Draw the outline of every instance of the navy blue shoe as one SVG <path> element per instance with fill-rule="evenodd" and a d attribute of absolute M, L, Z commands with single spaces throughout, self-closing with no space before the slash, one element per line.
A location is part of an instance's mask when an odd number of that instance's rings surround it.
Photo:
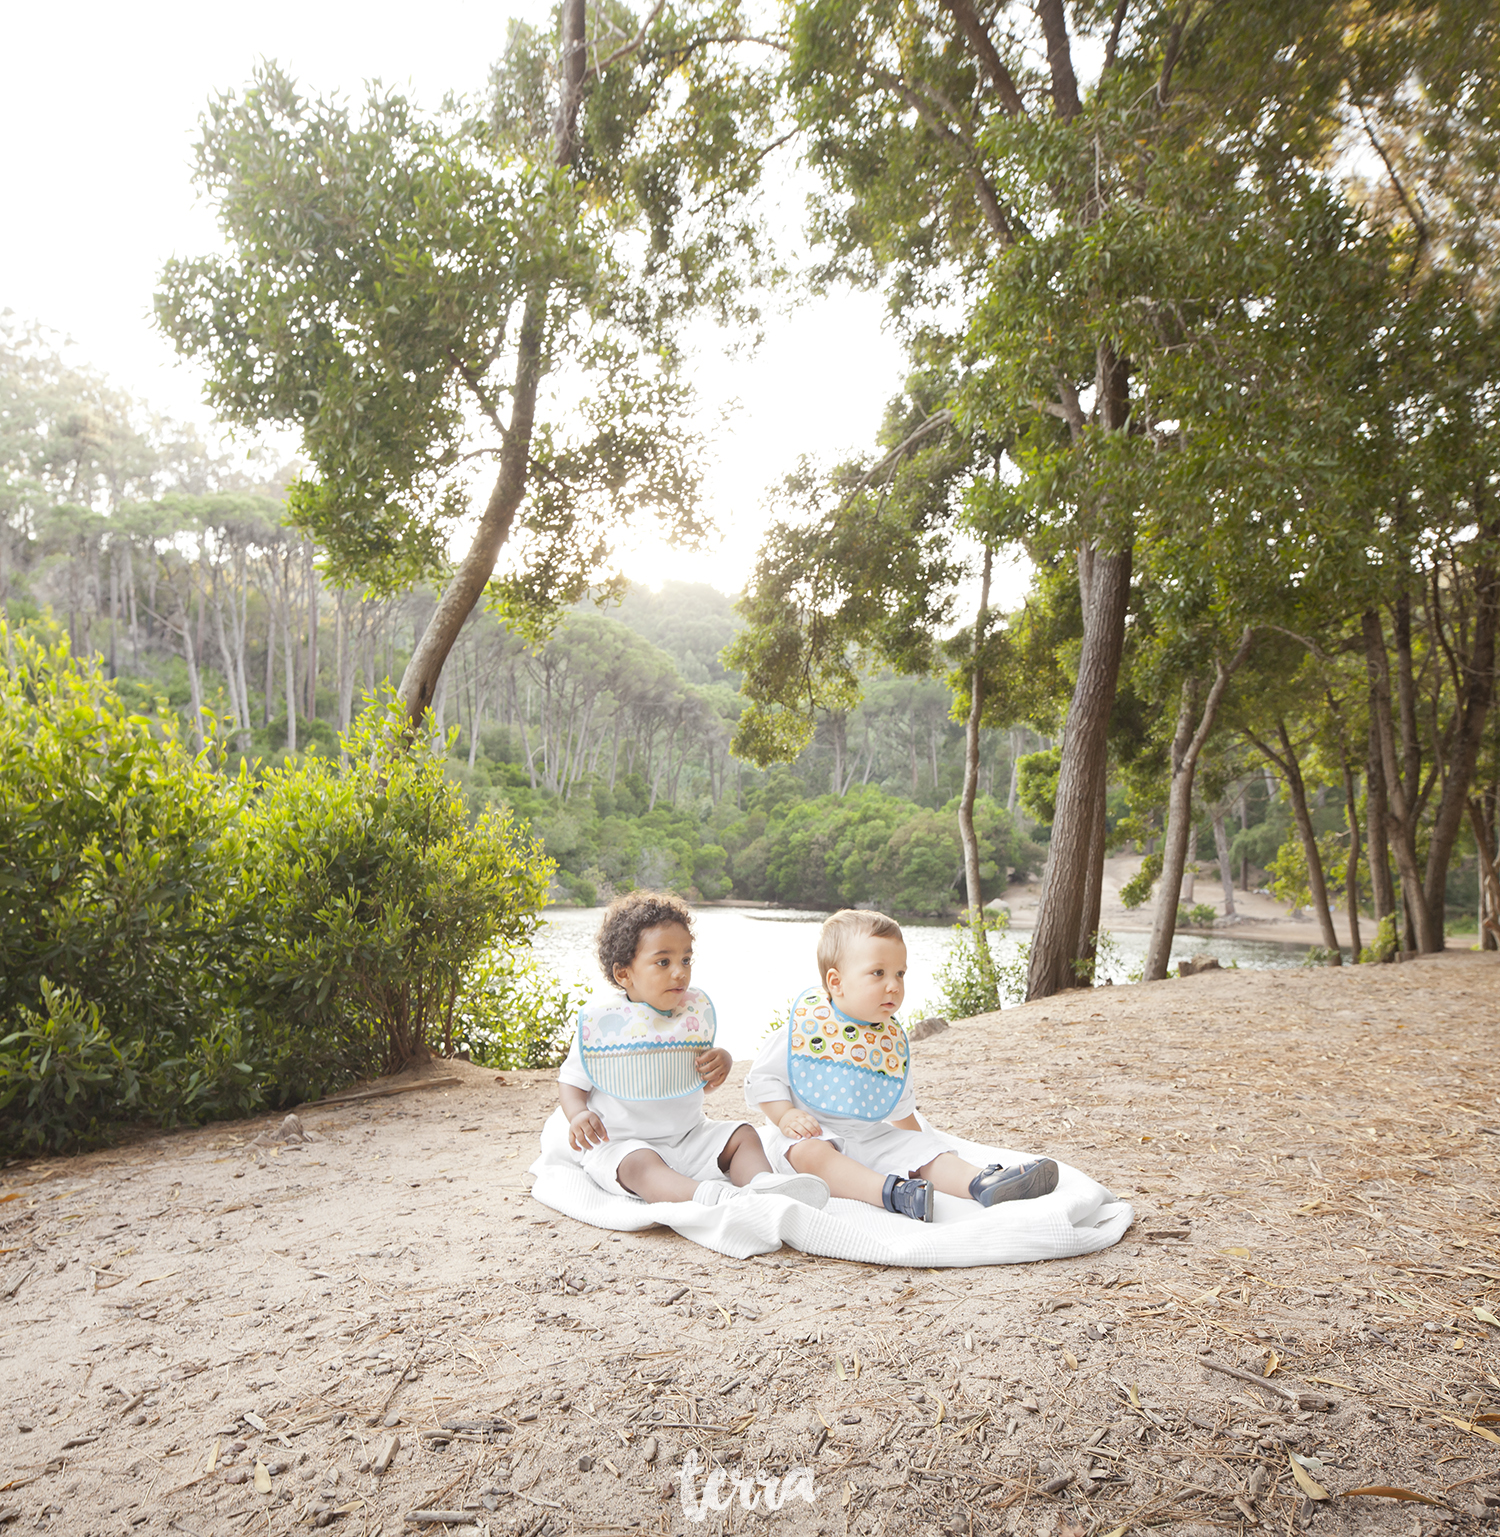
<path fill-rule="evenodd" d="M 1020 1163 L 1007 1169 L 996 1163 L 988 1166 L 970 1182 L 969 1191 L 974 1200 L 984 1208 L 1005 1201 L 1033 1198 L 1051 1193 L 1056 1187 L 1059 1175 L 1056 1163 L 1049 1158 Z"/>
<path fill-rule="evenodd" d="M 885 1209 L 912 1219 L 930 1223 L 934 1217 L 936 1188 L 931 1181 L 919 1178 L 902 1179 L 893 1175 L 887 1177 L 882 1194 Z"/>

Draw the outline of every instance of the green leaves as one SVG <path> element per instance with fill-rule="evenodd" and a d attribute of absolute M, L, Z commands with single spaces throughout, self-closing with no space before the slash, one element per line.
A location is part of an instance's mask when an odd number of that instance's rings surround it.
<path fill-rule="evenodd" d="M 318 755 L 255 779 L 226 780 L 207 753 L 187 752 L 169 715 L 154 721 L 129 713 L 95 660 L 75 661 L 62 638 L 0 629 L 0 809 L 0 1011 L 0 1147 L 33 1151 L 100 1141 L 121 1118 L 192 1122 L 310 1098 L 343 1081 L 395 1064 L 451 1026 L 453 1001 L 475 963 L 530 936 L 552 866 L 503 813 L 470 819 L 464 798 L 425 737 L 407 750 L 401 709 L 387 700 L 365 712 L 346 743 L 348 766 Z"/>

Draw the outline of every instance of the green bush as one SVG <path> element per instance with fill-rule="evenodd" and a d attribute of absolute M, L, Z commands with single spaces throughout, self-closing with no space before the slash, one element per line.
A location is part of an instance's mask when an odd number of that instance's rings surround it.
<path fill-rule="evenodd" d="M 254 936 L 245 972 L 250 1006 L 260 1018 L 279 1022 L 276 1080 L 282 1096 L 313 1097 L 340 1076 L 395 1069 L 435 1048 L 452 1055 L 454 1009 L 468 971 L 496 945 L 528 941 L 539 920 L 553 866 L 504 810 L 487 810 L 471 823 L 462 790 L 445 775 L 443 757 L 424 732 L 407 742 L 402 706 L 389 696 L 361 713 L 345 740 L 346 764 L 316 754 L 269 773 L 236 825 L 231 858 L 242 867 L 236 917 Z"/>
<path fill-rule="evenodd" d="M 585 990 L 575 995 L 542 969 L 530 952 L 516 952 L 497 947 L 483 955 L 469 971 L 455 1008 L 451 1042 L 455 1052 L 474 1062 L 497 1069 L 552 1068 L 560 1064 L 567 1052 L 579 1009 L 589 996 Z"/>
<path fill-rule="evenodd" d="M 101 1023 L 99 1005 L 88 1003 L 73 989 L 55 987 L 45 978 L 41 979 L 41 1013 L 22 1006 L 17 1011 L 19 1026 L 0 1040 L 0 1124 L 5 1128 L 0 1143 L 6 1151 L 25 1155 L 52 1150 L 72 1151 L 102 1141 L 109 1123 L 140 1112 L 142 1096 L 138 1067 L 144 1044 L 135 1040 L 122 1051 Z"/>
<path fill-rule="evenodd" d="M 213 770 L 217 743 L 196 754 L 182 744 L 175 715 L 134 713 L 92 660 L 75 660 L 55 626 L 13 630 L 0 623 L 0 1032 L 0 1070 L 13 1085 L 47 1062 L 49 1074 L 74 1057 L 37 1047 L 39 1021 L 52 1020 L 59 1031 L 80 1031 L 77 1049 L 102 1072 L 108 1053 L 82 1021 L 91 1019 L 134 1078 L 119 1091 L 82 1092 L 76 1081 L 61 1103 L 20 1133 L 9 1119 L 0 1123 L 0 1144 L 32 1147 L 41 1127 L 55 1146 L 74 1146 L 94 1137 L 109 1104 L 161 1123 L 249 1111 L 260 1102 L 251 1072 L 242 1071 L 235 934 L 226 920 L 226 898 L 239 871 L 225 858 L 224 839 L 251 793 L 247 779 L 228 780 Z"/>
<path fill-rule="evenodd" d="M 316 753 L 255 778 L 217 773 L 218 742 L 195 754 L 181 743 L 173 716 L 133 714 L 93 659 L 74 659 L 57 630 L 10 631 L 0 623 L 0 1111 L 0 1151 L 83 1146 L 124 1116 L 170 1126 L 292 1103 L 435 1049 L 454 1052 L 457 1000 L 484 957 L 524 944 L 536 927 L 552 867 L 503 810 L 474 819 L 424 734 L 408 746 L 400 707 L 392 698 L 366 710 L 345 743 L 346 764 Z M 529 1018 L 568 1008 L 566 994 L 549 1004 L 538 995 Z"/>
<path fill-rule="evenodd" d="M 936 975 L 941 1009 L 949 1018 L 968 1018 L 1000 1009 L 1002 1003 L 998 972 L 990 936 L 1002 936 L 1008 928 L 1008 915 L 1002 912 L 982 912 L 981 919 L 984 947 L 979 946 L 968 914 L 954 928 L 948 952 Z"/>
<path fill-rule="evenodd" d="M 1359 964 L 1381 964 L 1389 962 L 1397 952 L 1398 947 L 1395 917 L 1389 914 L 1379 920 L 1371 945 L 1360 950 Z"/>
<path fill-rule="evenodd" d="M 1189 911 L 1188 920 L 1190 925 L 1196 927 L 1208 927 L 1213 925 L 1217 917 L 1217 910 L 1213 904 L 1205 903 L 1200 903 L 1194 905 Z"/>

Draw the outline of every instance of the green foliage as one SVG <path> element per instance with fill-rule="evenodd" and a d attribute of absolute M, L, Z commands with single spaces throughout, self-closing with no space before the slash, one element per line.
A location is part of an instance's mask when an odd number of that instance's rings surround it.
<path fill-rule="evenodd" d="M 1163 855 L 1159 851 L 1145 856 L 1138 872 L 1121 886 L 1120 897 L 1122 904 L 1128 909 L 1135 910 L 1145 904 L 1150 898 L 1152 888 L 1162 872 Z"/>
<path fill-rule="evenodd" d="M 1300 835 L 1294 832 L 1283 843 L 1268 867 L 1271 894 L 1279 901 L 1301 910 L 1312 904 L 1309 869 L 1305 849 Z M 1348 839 L 1335 830 L 1317 836 L 1318 854 L 1330 903 L 1343 891 Z"/>
<path fill-rule="evenodd" d="M 406 744 L 401 705 L 391 696 L 359 717 L 346 739 L 347 764 L 316 755 L 265 775 L 260 792 L 239 821 L 233 854 L 242 864 L 242 919 L 253 931 L 250 972 L 266 990 L 253 1004 L 261 1014 L 301 1025 L 281 1056 L 284 1090 L 310 1098 L 331 1073 L 397 1068 L 427 1047 L 451 1052 L 451 1020 L 468 969 L 497 942 L 515 946 L 530 938 L 545 897 L 550 867 L 506 810 L 487 810 L 471 823 L 463 793 L 444 771 L 445 756 L 425 734 Z"/>
<path fill-rule="evenodd" d="M 140 1112 L 142 1091 L 137 1069 L 145 1044 L 137 1039 L 122 1051 L 101 1023 L 99 1005 L 87 1002 L 73 989 L 56 988 L 45 978 L 41 979 L 41 1012 L 23 1006 L 14 1011 L 19 1027 L 0 1040 L 0 1153 L 23 1155 L 55 1150 L 71 1151 L 102 1141 L 112 1123 Z"/>
<path fill-rule="evenodd" d="M 866 786 L 841 797 L 828 795 L 795 803 L 761 823 L 751 818 L 725 829 L 737 894 L 828 909 L 867 901 L 897 913 L 939 914 L 957 906 L 962 861 L 953 804 L 937 812 Z M 981 880 L 1002 885 L 1014 869 L 1022 873 L 1040 863 L 1041 851 L 1020 834 L 1008 812 L 988 797 L 979 797 L 975 807 L 975 830 L 981 846 Z M 736 850 L 735 841 L 759 827 L 759 834 Z"/>
<path fill-rule="evenodd" d="M 551 868 L 503 810 L 474 818 L 426 739 L 405 747 L 395 701 L 367 710 L 344 743 L 347 764 L 315 754 L 254 779 L 229 780 L 214 770 L 215 745 L 195 755 L 180 743 L 174 716 L 133 716 L 94 660 L 77 661 L 57 633 L 0 631 L 0 1020 L 0 1103 L 8 1148 L 70 1147 L 101 1138 L 125 1114 L 169 1126 L 296 1102 L 435 1046 L 451 1051 L 454 1008 L 473 966 L 500 946 L 522 944 L 534 929 Z M 552 1026 L 534 976 L 512 986 L 527 1052 L 545 1054 Z"/>
<path fill-rule="evenodd" d="M 579 1008 L 587 998 L 586 991 L 575 995 L 543 970 L 529 951 L 493 947 L 469 967 L 453 1013 L 451 1044 L 454 1053 L 481 1065 L 503 1070 L 556 1068 L 566 1055 Z"/>
<path fill-rule="evenodd" d="M 1056 800 L 1061 764 L 1061 748 L 1050 748 L 1021 757 L 1017 764 L 1017 795 L 1022 805 L 1033 818 L 1043 824 L 1050 825 L 1056 816 Z"/>
<path fill-rule="evenodd" d="M 225 900 L 240 872 L 223 860 L 223 842 L 248 797 L 248 783 L 227 781 L 212 770 L 211 751 L 195 754 L 182 745 L 175 717 L 132 714 L 93 660 L 76 661 L 57 631 L 17 632 L 0 623 L 0 1001 L 0 1030 L 38 1010 L 48 1018 L 44 983 L 96 1010 L 105 1030 L 127 1059 L 135 1061 L 163 1096 L 143 1105 L 147 1112 L 170 1120 L 182 1103 L 203 1100 L 209 1081 L 231 1092 L 227 1108 L 249 1109 L 254 1097 L 201 1056 L 205 1021 L 233 1012 L 235 927 Z M 180 1064 L 180 1089 L 162 1066 Z"/>
<path fill-rule="evenodd" d="M 1394 915 L 1388 914 L 1379 920 L 1372 943 L 1362 949 L 1359 956 L 1359 964 L 1383 964 L 1392 960 L 1399 947 Z"/>
<path fill-rule="evenodd" d="M 941 1011 L 949 1018 L 968 1018 L 1000 1009 L 1001 1001 L 991 938 L 1003 936 L 1008 928 L 1008 913 L 985 911 L 981 915 L 982 941 L 977 938 L 969 914 L 954 929 L 947 954 L 936 975 Z"/>
<path fill-rule="evenodd" d="M 1205 903 L 1200 903 L 1190 907 L 1188 915 L 1188 922 L 1190 926 L 1201 927 L 1208 927 L 1213 925 L 1217 917 L 1217 910 L 1213 904 Z"/>

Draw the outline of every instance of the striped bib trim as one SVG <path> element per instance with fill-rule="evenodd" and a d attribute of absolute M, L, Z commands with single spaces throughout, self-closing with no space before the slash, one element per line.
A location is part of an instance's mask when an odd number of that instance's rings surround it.
<path fill-rule="evenodd" d="M 614 1098 L 630 1101 L 668 1100 L 701 1090 L 704 1082 L 693 1063 L 696 1056 L 714 1044 L 716 1029 L 715 1009 L 705 993 L 689 988 L 683 1006 L 665 1015 L 646 1004 L 620 998 L 591 1003 L 580 1010 L 577 1022 L 580 1056 L 586 1074 L 595 1087 Z"/>

